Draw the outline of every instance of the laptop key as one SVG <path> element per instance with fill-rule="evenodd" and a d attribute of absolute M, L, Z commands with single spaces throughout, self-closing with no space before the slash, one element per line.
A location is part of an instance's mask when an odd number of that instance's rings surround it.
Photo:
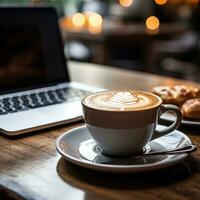
<path fill-rule="evenodd" d="M 17 111 L 21 111 L 27 109 L 25 106 L 21 105 L 17 104 L 19 105 L 15 105 L 12 107 L 15 107 L 16 111 L 17 113 Z"/>
<path fill-rule="evenodd" d="M 5 109 L 1 107 L 0 110 L 0 115 L 3 115 L 8 113 Z"/>
<path fill-rule="evenodd" d="M 4 107 L 5 111 L 9 113 L 17 112 L 15 111 L 17 110 L 13 107 Z"/>

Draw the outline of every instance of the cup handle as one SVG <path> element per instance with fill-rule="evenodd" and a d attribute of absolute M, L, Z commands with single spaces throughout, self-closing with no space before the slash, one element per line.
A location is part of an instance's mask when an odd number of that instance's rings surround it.
<path fill-rule="evenodd" d="M 162 136 L 167 134 L 173 131 L 179 127 L 181 123 L 182 118 L 182 114 L 180 110 L 177 106 L 169 104 L 165 104 L 161 105 L 158 117 L 160 118 L 160 116 L 164 113 L 169 111 L 173 112 L 176 116 L 176 120 L 168 127 L 162 130 L 155 130 L 154 134 L 153 135 L 151 140 L 154 139 L 155 139 Z"/>

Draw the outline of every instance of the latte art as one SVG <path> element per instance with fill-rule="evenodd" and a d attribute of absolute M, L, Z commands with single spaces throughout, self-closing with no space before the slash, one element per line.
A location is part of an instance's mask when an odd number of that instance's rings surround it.
<path fill-rule="evenodd" d="M 88 96 L 84 99 L 84 103 L 88 106 L 96 109 L 116 111 L 123 111 L 140 110 L 150 108 L 156 105 L 159 103 L 159 98 L 149 93 L 136 91 L 128 90 L 124 90 L 120 91 L 109 91 L 97 93 Z"/>
<path fill-rule="evenodd" d="M 129 92 L 116 92 L 118 93 L 114 94 L 115 95 L 111 97 L 110 101 L 111 103 L 122 104 L 132 104 L 137 102 L 138 100 L 138 98 L 134 95 Z"/>
<path fill-rule="evenodd" d="M 121 110 L 125 110 L 123 109 L 127 107 L 127 106 L 131 106 L 133 104 L 137 103 L 139 100 L 139 98 L 133 94 L 132 94 L 129 92 L 117 92 L 117 93 L 113 95 L 109 101 L 107 103 L 109 106 L 109 103 L 112 108 L 112 104 L 113 105 Z"/>

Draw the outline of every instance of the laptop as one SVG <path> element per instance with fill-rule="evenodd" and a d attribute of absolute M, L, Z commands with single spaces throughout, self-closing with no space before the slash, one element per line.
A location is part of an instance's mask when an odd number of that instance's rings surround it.
<path fill-rule="evenodd" d="M 80 98 L 90 93 L 102 90 L 102 89 L 81 84 L 74 82 L 70 82 L 66 64 L 61 36 L 58 24 L 58 17 L 54 8 L 50 7 L 1 7 L 0 10 L 0 132 L 12 136 L 30 132 L 41 129 L 72 122 L 82 119 L 82 112 Z"/>

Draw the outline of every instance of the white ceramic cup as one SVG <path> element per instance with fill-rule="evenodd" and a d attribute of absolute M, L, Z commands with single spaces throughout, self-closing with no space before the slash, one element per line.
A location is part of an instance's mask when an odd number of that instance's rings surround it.
<path fill-rule="evenodd" d="M 98 109 L 96 109 L 87 104 L 84 100 L 86 97 L 82 99 L 82 104 L 84 119 L 87 127 L 93 139 L 97 142 L 98 146 L 102 149 L 103 153 L 110 156 L 127 156 L 141 153 L 146 144 L 151 140 L 169 133 L 177 129 L 181 122 L 182 116 L 180 109 L 176 106 L 167 104 L 163 105 L 161 98 L 149 92 L 148 95 L 151 95 L 157 98 L 158 100 L 157 104 L 149 108 L 141 110 L 133 111 L 113 111 Z M 175 122 L 165 129 L 161 131 L 156 130 L 157 121 L 160 115 L 168 111 L 173 112 L 176 116 Z"/>

